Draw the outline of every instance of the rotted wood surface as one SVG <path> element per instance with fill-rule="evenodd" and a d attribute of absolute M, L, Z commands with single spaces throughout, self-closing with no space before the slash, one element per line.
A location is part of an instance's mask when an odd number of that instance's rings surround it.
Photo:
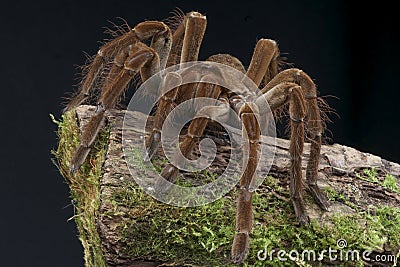
<path fill-rule="evenodd" d="M 381 204 L 396 206 L 400 205 L 400 199 L 399 195 L 373 183 L 356 178 L 365 169 L 375 168 L 379 179 L 383 179 L 387 173 L 397 178 L 398 183 L 400 187 L 400 165 L 371 154 L 361 152 L 353 148 L 338 144 L 322 146 L 321 153 L 318 184 L 322 188 L 329 186 L 337 192 L 343 192 L 353 204 L 362 209 L 367 209 L 371 205 L 375 206 Z M 133 180 L 130 172 L 124 159 L 121 142 L 121 135 L 122 123 L 127 111 L 113 110 L 107 114 L 107 119 L 110 130 L 110 141 L 104 165 L 104 172 L 101 182 L 101 203 L 97 225 L 102 244 L 104 255 L 109 266 L 158 266 L 157 262 L 146 262 L 133 260 L 123 253 L 122 246 L 119 242 L 120 238 L 116 229 L 119 222 L 113 218 L 102 216 L 110 207 L 109 199 L 113 188 L 120 186 L 122 181 Z M 275 156 L 270 172 L 263 175 L 270 175 L 281 180 L 288 185 L 290 157 L 288 152 L 289 141 L 277 138 Z M 322 212 L 315 204 L 307 207 L 310 218 L 314 218 L 321 222 L 327 217 L 336 213 L 349 214 L 356 212 L 351 208 L 342 202 L 332 201 L 330 211 Z M 95 110 L 94 106 L 81 106 L 76 109 L 81 129 L 84 127 Z M 304 173 L 310 146 L 306 144 L 303 156 L 303 167 Z M 131 119 L 140 118 L 144 114 L 128 112 Z M 131 129 L 136 133 L 132 138 L 138 139 L 146 133 L 137 134 L 140 129 Z M 140 175 L 140 170 L 137 170 L 137 175 Z M 147 130 L 152 128 L 150 123 Z"/>

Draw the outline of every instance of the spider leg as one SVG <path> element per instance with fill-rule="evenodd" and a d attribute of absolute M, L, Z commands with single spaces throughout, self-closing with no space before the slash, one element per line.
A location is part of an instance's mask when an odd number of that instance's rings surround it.
<path fill-rule="evenodd" d="M 291 133 L 289 152 L 291 157 L 290 176 L 290 190 L 295 213 L 301 225 L 310 222 L 306 212 L 302 194 L 303 190 L 302 179 L 302 156 L 304 144 L 304 121 L 306 113 L 306 104 L 303 95 L 302 87 L 295 83 L 291 82 L 283 82 L 278 84 L 257 99 L 256 103 L 262 110 L 262 104 L 267 102 L 270 106 L 271 110 L 275 110 L 287 103 L 289 103 L 289 109 Z"/>
<path fill-rule="evenodd" d="M 86 100 L 103 70 L 106 63 L 120 53 L 120 51 L 124 49 L 130 45 L 134 45 L 138 42 L 153 37 L 151 47 L 158 53 L 161 59 L 160 66 L 165 67 L 168 56 L 172 43 L 172 35 L 170 29 L 164 23 L 156 21 L 146 21 L 138 24 L 135 28 L 128 32 L 101 46 L 93 60 L 83 81 L 79 92 L 73 98 L 66 107 L 65 110 L 69 110 L 81 104 Z M 150 77 L 156 69 L 152 72 L 150 71 L 141 73 L 142 77 L 144 80 Z"/>
<path fill-rule="evenodd" d="M 246 133 L 243 130 L 243 137 L 246 141 L 244 144 L 244 163 L 247 164 L 245 169 L 240 179 L 239 195 L 237 202 L 236 229 L 236 233 L 234 237 L 231 253 L 233 263 L 240 263 L 246 258 L 249 248 L 250 239 L 249 235 L 252 229 L 253 221 L 253 216 L 252 197 L 255 189 L 254 178 L 259 159 L 260 141 L 260 126 L 258 121 L 259 113 L 258 108 L 255 103 L 247 102 L 242 105 L 239 111 L 239 115 Z"/>
<path fill-rule="evenodd" d="M 255 48 L 253 54 L 250 64 L 247 70 L 246 74 L 249 78 L 253 80 L 256 85 L 259 86 L 264 76 L 270 77 L 270 76 L 275 74 L 275 71 L 277 74 L 277 66 L 276 59 L 278 51 L 277 45 L 274 40 L 266 39 L 260 39 L 257 43 Z"/>
<path fill-rule="evenodd" d="M 302 194 L 303 190 L 302 177 L 302 155 L 304 144 L 304 120 L 306 112 L 306 109 L 301 87 L 297 86 L 292 89 L 289 96 L 289 106 L 290 122 L 291 132 L 289 152 L 291 157 L 290 178 L 290 191 L 295 212 L 301 226 L 302 225 L 309 223 L 309 218 L 306 211 Z"/>
<path fill-rule="evenodd" d="M 233 263 L 241 263 L 246 257 L 249 249 L 250 239 L 249 235 L 252 229 L 253 221 L 253 217 L 252 196 L 255 189 L 253 184 L 255 172 L 259 161 L 260 137 L 261 132 L 260 125 L 260 120 L 267 118 L 259 118 L 259 111 L 257 103 L 245 102 L 239 98 L 234 104 L 234 106 L 242 120 L 243 128 L 246 130 L 249 141 L 245 143 L 248 147 L 244 149 L 244 153 L 248 151 L 248 155 L 244 155 L 244 162 L 247 163 L 246 168 L 240 180 L 240 187 L 237 205 L 236 226 L 237 233 L 235 235 L 232 246 L 231 255 Z M 246 75 L 259 87 L 264 77 L 264 81 L 270 79 L 268 78 L 277 73 L 277 64 L 276 60 L 278 53 L 277 45 L 275 41 L 268 39 L 260 39 L 257 43 L 249 66 L 247 70 Z"/>
<path fill-rule="evenodd" d="M 187 134 L 184 139 L 180 146 L 181 154 L 176 154 L 175 162 L 182 162 L 178 156 L 179 155 L 187 158 L 193 150 L 196 144 L 196 141 L 200 139 L 210 119 L 202 116 L 203 117 L 194 118 L 189 125 Z M 217 99 L 221 92 L 220 86 L 215 85 L 207 83 L 199 83 L 196 92 L 195 98 L 199 98 L 203 97 Z M 165 166 L 161 172 L 161 176 L 168 181 L 172 183 L 176 181 L 177 176 L 179 172 L 179 169 L 171 163 L 170 163 Z M 197 114 L 201 113 L 204 115 L 202 111 L 215 106 L 211 106 L 202 108 Z M 166 185 L 162 187 L 166 190 Z"/>
<path fill-rule="evenodd" d="M 185 25 L 184 21 L 182 22 L 174 32 L 172 38 L 172 45 L 170 53 L 167 62 L 167 66 L 165 67 L 169 67 L 178 64 L 178 60 L 180 59 L 180 56 L 182 48 L 183 41 L 185 34 Z"/>
<path fill-rule="evenodd" d="M 149 161 L 153 156 L 157 150 L 161 141 L 161 132 L 162 126 L 166 118 L 171 111 L 175 106 L 177 89 L 174 88 L 163 94 L 160 99 L 155 118 L 153 129 L 146 143 L 146 152 L 144 156 L 144 161 Z M 174 72 L 169 72 L 171 73 L 167 73 L 162 83 L 162 88 L 169 88 L 173 85 L 180 84 L 182 79 L 180 75 Z"/>
<path fill-rule="evenodd" d="M 329 204 L 326 196 L 318 186 L 317 183 L 320 152 L 322 139 L 323 125 L 319 108 L 318 109 L 317 93 L 316 86 L 310 77 L 304 71 L 294 68 L 283 71 L 276 75 L 261 91 L 263 93 L 267 93 L 280 83 L 285 82 L 290 82 L 295 83 L 301 86 L 306 106 L 307 132 L 309 133 L 311 142 L 310 155 L 306 171 L 306 180 L 310 191 L 318 205 L 324 210 L 329 210 Z"/>
<path fill-rule="evenodd" d="M 70 165 L 70 172 L 75 173 L 84 162 L 104 121 L 104 116 L 105 112 L 113 107 L 122 93 L 123 93 L 133 76 L 150 61 L 158 61 L 159 59 L 157 54 L 154 50 L 139 42 L 132 46 L 129 52 L 127 50 L 122 50 L 115 59 L 117 66 L 123 64 L 123 68 L 115 78 L 109 87 L 103 87 L 101 97 L 100 97 L 95 115 L 91 118 L 81 137 L 80 145 L 75 152 Z"/>
<path fill-rule="evenodd" d="M 172 39 L 173 41 L 171 51 L 167 63 L 167 67 L 180 63 L 178 61 L 179 57 L 181 63 L 192 61 L 196 61 L 198 57 L 199 48 L 203 38 L 207 22 L 206 17 L 201 14 L 197 12 L 190 12 L 185 15 L 181 24 L 177 28 L 174 32 Z"/>
<path fill-rule="evenodd" d="M 191 98 L 195 89 L 196 83 L 189 83 L 173 89 L 168 92 L 162 97 L 160 98 L 159 105 L 155 117 L 155 124 L 146 145 L 146 154 L 143 160 L 148 161 L 152 158 L 160 144 L 161 130 L 163 124 L 166 117 L 174 107 L 175 103 Z M 182 46 L 181 63 L 183 63 L 197 60 L 202 40 L 205 32 L 206 24 L 206 17 L 196 12 L 190 12 L 185 16 L 183 25 L 184 29 L 184 36 L 182 40 Z M 178 43 L 181 39 L 181 35 L 173 35 L 173 50 L 180 45 Z M 178 26 L 179 34 L 182 29 L 181 30 Z"/>
<path fill-rule="evenodd" d="M 217 117 L 219 121 L 229 121 L 229 106 L 228 101 L 224 99 L 219 99 L 226 104 L 215 106 L 213 102 L 208 106 L 204 107 L 199 110 L 199 108 L 194 108 L 197 110 L 197 114 L 202 116 L 193 119 L 188 128 L 188 133 L 180 146 L 181 153 L 175 157 L 182 156 L 187 158 L 193 150 L 197 140 L 202 136 L 205 129 L 211 118 L 215 120 Z M 213 84 L 205 83 L 198 83 L 193 97 L 195 98 L 194 102 L 196 106 L 196 98 L 209 98 L 218 99 L 222 91 L 223 91 L 221 87 Z M 228 54 L 217 54 L 209 57 L 206 61 L 216 62 L 230 66 L 240 71 L 244 72 L 244 67 L 238 59 Z M 172 183 L 176 180 L 179 171 L 177 167 L 170 163 L 162 169 L 161 176 Z M 173 162 L 182 162 L 179 158 L 175 158 Z M 206 75 L 201 78 L 203 79 L 207 79 Z M 166 184 L 162 188 L 166 189 Z"/>

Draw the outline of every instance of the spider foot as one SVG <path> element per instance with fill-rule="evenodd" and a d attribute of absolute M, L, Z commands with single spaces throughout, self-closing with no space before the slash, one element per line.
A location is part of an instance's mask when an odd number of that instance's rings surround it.
<path fill-rule="evenodd" d="M 88 97 L 88 95 L 82 94 L 76 94 L 69 103 L 64 107 L 63 112 L 64 113 L 75 108 L 83 103 L 85 103 Z"/>
<path fill-rule="evenodd" d="M 232 247 L 231 254 L 232 262 L 238 264 L 244 261 L 248 253 L 249 249 L 250 238 L 248 233 L 237 233 L 235 235 Z"/>
<path fill-rule="evenodd" d="M 329 206 L 330 206 L 326 195 L 318 186 L 317 184 L 309 184 L 308 186 L 311 193 L 315 201 L 323 211 L 329 211 Z"/>
<path fill-rule="evenodd" d="M 84 162 L 87 157 L 89 153 L 91 148 L 80 145 L 76 151 L 75 152 L 70 164 L 70 172 L 71 174 L 75 174 L 79 169 Z"/>
<path fill-rule="evenodd" d="M 160 131 L 156 130 L 153 130 L 149 138 L 148 144 L 147 144 L 145 153 L 144 153 L 143 157 L 145 162 L 149 162 L 154 155 L 158 148 L 160 144 L 161 140 L 161 135 Z"/>
<path fill-rule="evenodd" d="M 161 179 L 158 181 L 156 186 L 160 192 L 165 192 L 169 190 L 171 186 L 177 179 L 179 173 L 179 169 L 172 165 L 173 164 L 167 164 L 163 169 L 160 175 L 165 179 Z"/>
<path fill-rule="evenodd" d="M 302 198 L 293 198 L 293 200 L 292 201 L 296 216 L 298 218 L 299 224 L 300 225 L 305 225 L 310 223 L 310 220 L 305 208 L 304 202 L 303 202 Z"/>

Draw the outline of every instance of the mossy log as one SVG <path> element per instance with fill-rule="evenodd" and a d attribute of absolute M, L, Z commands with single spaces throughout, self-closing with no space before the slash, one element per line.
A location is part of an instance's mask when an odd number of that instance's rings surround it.
<path fill-rule="evenodd" d="M 107 125 L 99 137 L 87 161 L 75 177 L 68 173 L 69 161 L 78 142 L 80 132 L 96 108 L 91 106 L 81 106 L 65 114 L 59 124 L 59 148 L 54 153 L 61 172 L 68 182 L 71 189 L 71 196 L 76 209 L 75 217 L 85 253 L 86 266 L 229 266 L 230 246 L 234 235 L 235 201 L 235 189 L 219 200 L 205 206 L 189 208 L 180 208 L 161 203 L 146 194 L 137 186 L 128 169 L 122 152 L 121 137 L 122 120 L 127 111 L 113 110 L 107 114 Z M 288 183 L 290 158 L 288 152 L 289 141 L 277 138 L 274 162 L 269 173 L 264 174 L 267 178 L 257 191 L 254 200 L 255 220 L 250 251 L 245 266 L 322 266 L 332 265 L 353 266 L 391 266 L 399 260 L 400 236 L 400 165 L 343 145 L 323 145 L 321 152 L 318 183 L 330 199 L 331 210 L 323 213 L 309 195 L 305 196 L 308 211 L 312 224 L 298 227 L 290 201 Z M 326 258 L 306 260 L 300 257 L 285 261 L 278 260 L 275 253 L 268 254 L 268 260 L 260 259 L 257 253 L 264 249 L 287 250 L 314 250 L 318 252 L 329 247 L 337 248 L 339 239 L 345 240 L 348 249 L 360 251 L 371 250 L 373 255 L 388 255 L 386 262 L 369 262 L 362 258 L 347 260 Z M 306 144 L 303 156 L 304 168 L 308 157 L 309 145 Z M 140 177 L 146 174 L 139 166 L 134 174 Z M 134 113 L 131 118 L 140 117 L 141 113 Z"/>

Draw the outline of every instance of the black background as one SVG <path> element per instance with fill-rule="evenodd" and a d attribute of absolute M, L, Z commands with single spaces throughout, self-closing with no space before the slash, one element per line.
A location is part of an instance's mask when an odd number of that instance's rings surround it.
<path fill-rule="evenodd" d="M 333 95 L 339 99 L 327 98 L 329 103 L 340 115 L 331 117 L 333 121 L 329 126 L 332 141 L 355 147 L 360 150 L 379 155 L 389 160 L 400 162 L 399 129 L 399 94 L 400 60 L 396 9 L 383 1 L 364 3 L 362 7 L 342 1 L 208 1 L 148 0 L 140 2 L 136 1 L 21 1 L 15 0 L 1 6 L 0 26 L 1 56 L 0 72 L 1 78 L 0 86 L 2 129 L 0 203 L 0 266 L 83 266 L 82 248 L 77 238 L 76 227 L 72 221 L 67 221 L 73 214 L 67 186 L 50 160 L 50 150 L 56 146 L 56 127 L 49 118 L 49 112 L 60 118 L 62 97 L 73 89 L 77 72 L 76 66 L 84 63 L 85 57 L 82 51 L 95 55 L 99 41 L 107 37 L 102 28 L 111 26 L 107 19 L 119 23 L 118 17 L 124 17 L 131 26 L 143 20 L 165 19 L 176 6 L 185 11 L 196 10 L 207 15 L 208 27 L 200 54 L 200 60 L 219 52 L 231 53 L 248 65 L 256 41 L 263 37 L 277 40 L 281 50 L 292 64 L 304 70 L 314 78 L 322 95 Z"/>

